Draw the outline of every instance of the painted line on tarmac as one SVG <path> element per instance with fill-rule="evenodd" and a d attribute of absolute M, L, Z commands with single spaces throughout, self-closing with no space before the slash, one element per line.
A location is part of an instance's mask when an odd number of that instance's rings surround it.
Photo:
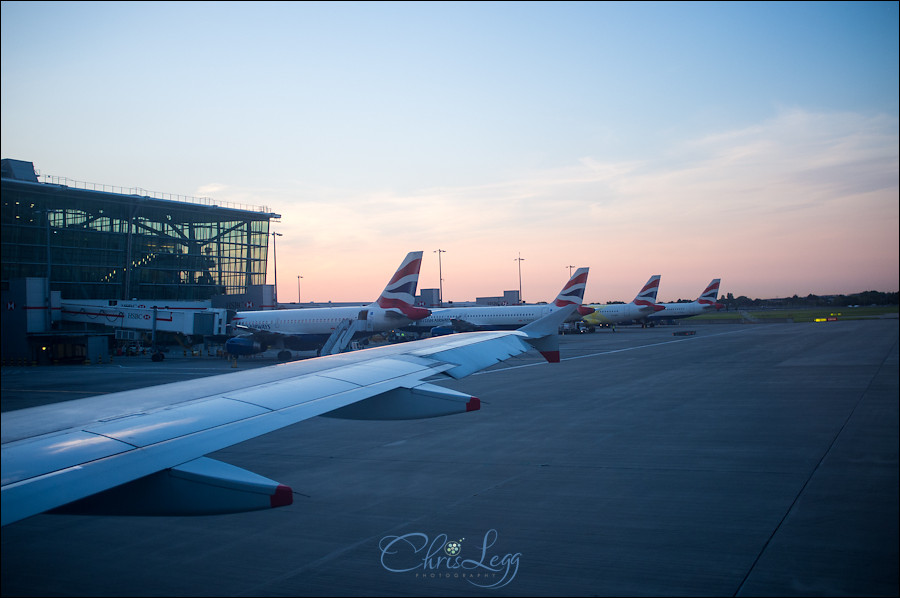
<path fill-rule="evenodd" d="M 696 336 L 659 342 L 650 344 L 633 347 L 605 351 L 589 354 L 564 358 L 560 361 L 567 361 L 611 354 L 647 348 L 675 343 L 686 342 L 708 338 L 745 332 L 753 329 L 752 327 L 740 330 L 716 333 L 708 335 Z"/>
<path fill-rule="evenodd" d="M 561 358 L 561 362 L 594 357 L 648 348 L 660 346 L 669 344 L 692 341 L 726 335 L 741 333 L 756 329 L 755 327 L 751 327 L 735 331 L 722 332 L 713 334 L 665 341 L 661 342 L 620 349 L 616 349 L 583 355 Z M 473 375 L 486 374 L 535 366 L 548 365 L 546 361 L 537 361 L 537 362 L 493 369 L 474 373 Z"/>

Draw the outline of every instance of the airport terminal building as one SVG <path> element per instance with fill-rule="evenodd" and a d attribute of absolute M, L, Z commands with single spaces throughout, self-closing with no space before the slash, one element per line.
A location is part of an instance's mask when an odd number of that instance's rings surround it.
<path fill-rule="evenodd" d="M 32 162 L 2 159 L 2 267 L 0 271 L 0 289 L 4 294 L 3 354 L 10 348 L 7 337 L 14 325 L 7 317 L 18 308 L 51 310 L 51 295 L 74 301 L 202 302 L 230 296 L 242 296 L 265 284 L 270 220 L 280 218 L 265 207 L 239 206 L 214 200 L 152 193 L 139 189 L 124 189 L 51 177 L 38 177 Z M 41 287 L 40 298 L 21 296 Z M 44 284 L 19 284 L 37 279 L 45 280 Z"/>
<path fill-rule="evenodd" d="M 39 182 L 31 162 L 3 159 L 2 164 L 2 288 L 7 290 L 10 279 L 47 276 L 51 290 L 59 290 L 65 299 L 118 299 L 207 300 L 214 296 L 245 293 L 249 286 L 264 284 L 270 219 L 279 217 L 262 207 L 256 210 L 227 207 L 199 198 L 163 199 L 119 189 L 106 188 L 65 180 L 57 183 Z"/>

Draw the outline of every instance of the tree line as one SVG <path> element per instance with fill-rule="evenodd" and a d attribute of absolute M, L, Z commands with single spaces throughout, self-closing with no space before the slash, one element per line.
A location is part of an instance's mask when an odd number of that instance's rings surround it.
<path fill-rule="evenodd" d="M 725 297 L 719 300 L 729 309 L 763 308 L 782 307 L 837 307 L 883 305 L 899 305 L 898 292 L 887 293 L 876 291 L 866 291 L 860 293 L 845 295 L 825 295 L 821 296 L 812 294 L 802 297 L 795 295 L 791 297 L 771 299 L 751 299 L 745 296 L 734 297 L 732 293 L 728 293 Z"/>

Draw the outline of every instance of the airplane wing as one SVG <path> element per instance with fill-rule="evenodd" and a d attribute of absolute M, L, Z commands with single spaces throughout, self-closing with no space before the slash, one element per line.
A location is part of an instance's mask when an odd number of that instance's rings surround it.
<path fill-rule="evenodd" d="M 439 337 L 325 357 L 2 413 L 2 526 L 54 508 L 98 514 L 213 514 L 283 506 L 292 502 L 291 489 L 248 471 L 208 458 L 204 455 L 318 415 L 359 419 L 404 419 L 428 417 L 478 410 L 479 399 L 425 381 L 437 373 L 460 378 L 536 347 L 550 361 L 559 361 L 557 327 L 575 309 L 574 305 L 555 312 L 517 331 L 477 332 Z"/>

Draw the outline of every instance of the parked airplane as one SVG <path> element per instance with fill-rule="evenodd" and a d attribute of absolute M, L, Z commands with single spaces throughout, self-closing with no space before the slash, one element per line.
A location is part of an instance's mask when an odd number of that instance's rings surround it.
<path fill-rule="evenodd" d="M 566 283 L 552 304 L 501 306 L 483 306 L 435 308 L 429 316 L 415 321 L 403 329 L 414 331 L 430 331 L 436 328 L 446 328 L 455 332 L 479 330 L 511 330 L 519 328 L 565 306 L 576 305 L 578 314 L 591 313 L 591 309 L 583 307 L 582 304 L 589 268 L 584 267 L 577 270 Z M 581 316 L 575 315 L 576 319 Z"/>
<path fill-rule="evenodd" d="M 594 312 L 584 316 L 583 321 L 591 326 L 610 325 L 633 320 L 645 324 L 650 315 L 665 308 L 656 304 L 656 299 L 661 275 L 653 275 L 629 304 L 592 304 L 587 307 L 593 308 Z"/>
<path fill-rule="evenodd" d="M 718 302 L 720 279 L 712 279 L 712 281 L 695 301 L 686 303 L 671 303 L 657 304 L 665 307 L 664 311 L 662 311 L 652 314 L 649 319 L 653 321 L 684 318 L 693 316 L 715 310 L 720 310 L 724 305 Z"/>
<path fill-rule="evenodd" d="M 242 355 L 258 353 L 274 347 L 283 349 L 278 356 L 280 360 L 290 359 L 290 350 L 317 350 L 327 354 L 341 352 L 352 339 L 398 328 L 430 315 L 430 311 L 414 305 L 423 251 L 408 253 L 377 300 L 367 306 L 335 307 L 238 312 L 231 322 L 240 330 L 247 331 L 248 335 L 235 336 L 226 341 L 226 352 L 233 355 Z"/>
<path fill-rule="evenodd" d="M 1 526 L 52 510 L 98 515 L 209 515 L 256 510 L 292 504 L 293 491 L 285 485 L 204 455 L 319 415 L 353 419 L 416 419 L 478 410 L 481 402 L 475 397 L 425 381 L 440 373 L 458 379 L 535 347 L 550 362 L 559 362 L 558 326 L 577 308 L 571 304 L 517 331 L 491 331 L 439 337 L 140 389 L 5 412 L 2 419 L 2 487 L 0 491 Z"/>

